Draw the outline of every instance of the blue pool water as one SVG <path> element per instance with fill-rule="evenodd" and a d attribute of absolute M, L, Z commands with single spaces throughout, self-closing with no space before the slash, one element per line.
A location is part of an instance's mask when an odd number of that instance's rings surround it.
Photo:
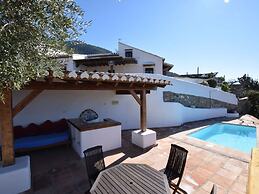
<path fill-rule="evenodd" d="M 209 142 L 227 147 L 247 153 L 250 153 L 252 148 L 256 146 L 256 128 L 254 127 L 243 126 L 239 125 L 229 124 L 218 123 L 202 129 L 196 132 L 190 134 L 191 137 L 193 137 Z"/>

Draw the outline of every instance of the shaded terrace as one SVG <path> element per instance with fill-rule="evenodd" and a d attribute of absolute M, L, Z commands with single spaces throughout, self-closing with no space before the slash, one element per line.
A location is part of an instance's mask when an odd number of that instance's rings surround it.
<path fill-rule="evenodd" d="M 133 145 L 130 139 L 131 135 L 130 131 L 123 131 L 122 136 L 122 148 L 105 153 L 105 162 L 108 167 L 121 163 L 142 163 L 147 164 L 158 170 L 163 170 L 166 164 L 170 148 L 171 142 L 186 148 L 189 152 L 187 160 L 187 164 L 182 182 L 180 186 L 184 191 L 190 194 L 192 193 L 203 194 L 209 193 L 213 183 L 218 185 L 218 194 L 245 194 L 248 174 L 248 163 L 226 156 L 193 145 L 189 142 L 178 141 L 174 137 L 178 132 L 191 130 L 190 129 L 222 121 L 222 119 L 212 119 L 212 120 L 190 123 L 180 127 L 163 128 L 155 129 L 157 133 L 157 146 L 147 150 L 143 150 Z M 24 193 L 26 194 L 53 193 L 84 193 L 88 186 L 86 175 L 84 160 L 80 158 L 70 147 L 60 147 L 52 149 L 39 151 L 31 153 L 32 183 L 32 190 Z"/>
<path fill-rule="evenodd" d="M 133 96 L 136 101 L 140 106 L 140 129 L 145 132 L 146 128 L 147 119 L 146 114 L 146 94 L 148 90 L 154 90 L 158 87 L 164 87 L 171 82 L 163 79 L 131 74 L 114 73 L 96 72 L 74 72 L 64 72 L 62 76 L 54 76 L 50 71 L 47 77 L 32 81 L 23 88 L 23 90 L 33 90 L 29 94 L 14 107 L 12 105 L 12 91 L 8 89 L 4 90 L 4 102 L 0 101 L 0 116 L 1 120 L 0 124 L 0 134 L 2 145 L 2 160 L 3 166 L 9 166 L 15 164 L 13 132 L 13 118 L 20 112 L 35 98 L 44 90 L 102 90 L 125 91 Z"/>

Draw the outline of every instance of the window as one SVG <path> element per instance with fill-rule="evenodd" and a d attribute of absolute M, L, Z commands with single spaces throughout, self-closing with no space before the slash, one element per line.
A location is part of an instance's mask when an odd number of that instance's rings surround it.
<path fill-rule="evenodd" d="M 152 68 L 148 67 L 150 68 L 145 68 L 145 73 L 154 74 L 154 68 Z"/>
<path fill-rule="evenodd" d="M 134 57 L 133 56 L 133 54 L 132 49 L 125 49 L 125 57 L 130 58 Z"/>

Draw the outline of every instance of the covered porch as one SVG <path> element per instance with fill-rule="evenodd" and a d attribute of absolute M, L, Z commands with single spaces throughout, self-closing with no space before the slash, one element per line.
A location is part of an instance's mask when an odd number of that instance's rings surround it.
<path fill-rule="evenodd" d="M 66 72 L 61 76 L 54 76 L 50 71 L 49 75 L 44 78 L 37 80 L 31 82 L 24 87 L 23 90 L 28 90 L 31 92 L 14 107 L 12 104 L 12 91 L 8 90 L 4 90 L 5 101 L 1 103 L 0 108 L 1 127 L 2 163 L 2 169 L 16 165 L 14 145 L 13 124 L 13 118 L 20 112 L 35 98 L 42 92 L 45 90 L 103 90 L 124 91 L 128 94 L 132 95 L 136 101 L 140 106 L 140 131 L 144 133 L 147 129 L 146 100 L 147 91 L 154 90 L 158 87 L 164 87 L 170 83 L 169 81 L 145 76 L 130 74 L 105 73 L 101 72 L 77 72 Z M 156 142 L 151 142 L 150 147 Z"/>

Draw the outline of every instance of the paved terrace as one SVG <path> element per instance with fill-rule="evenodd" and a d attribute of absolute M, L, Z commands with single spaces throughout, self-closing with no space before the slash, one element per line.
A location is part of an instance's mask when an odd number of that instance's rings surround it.
<path fill-rule="evenodd" d="M 163 170 L 166 164 L 170 148 L 170 144 L 174 143 L 186 148 L 189 152 L 184 175 L 180 186 L 184 191 L 179 193 L 198 194 L 209 194 L 213 184 L 218 185 L 218 194 L 245 194 L 248 174 L 248 162 L 245 158 L 249 158 L 249 154 L 245 157 L 241 153 L 241 160 L 234 157 L 223 154 L 214 150 L 209 149 L 205 146 L 177 137 L 180 132 L 185 132 L 195 128 L 218 122 L 223 120 L 214 119 L 200 122 L 190 123 L 180 127 L 164 128 L 156 129 L 158 137 L 157 146 L 144 151 L 135 146 L 130 143 L 130 131 L 124 131 L 122 135 L 122 148 L 117 150 L 105 153 L 105 158 L 106 166 L 109 167 L 121 163 L 144 163 L 149 165 L 158 170 Z M 84 160 L 79 158 L 79 156 L 75 153 L 71 147 L 60 147 L 31 153 L 32 183 L 32 189 L 24 194 L 65 194 L 84 193 L 87 189 L 88 183 L 86 178 Z"/>

